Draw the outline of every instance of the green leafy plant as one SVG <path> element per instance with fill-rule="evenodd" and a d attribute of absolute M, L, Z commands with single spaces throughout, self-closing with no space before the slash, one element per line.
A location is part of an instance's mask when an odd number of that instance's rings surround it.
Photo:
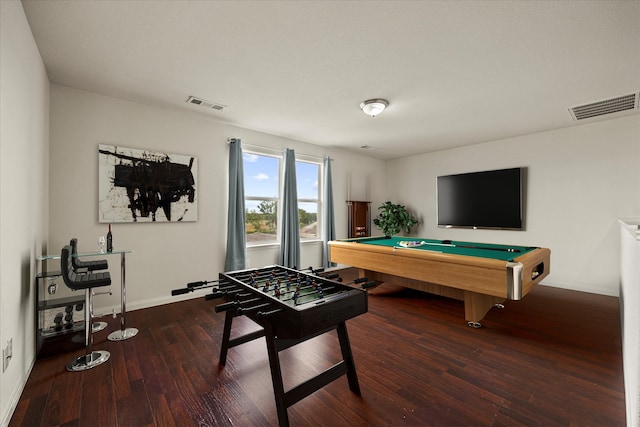
<path fill-rule="evenodd" d="M 411 215 L 405 206 L 393 203 L 387 201 L 377 209 L 380 211 L 377 217 L 373 220 L 374 224 L 382 230 L 385 236 L 391 236 L 403 231 L 408 234 L 411 232 L 411 228 L 419 223 L 418 219 Z"/>

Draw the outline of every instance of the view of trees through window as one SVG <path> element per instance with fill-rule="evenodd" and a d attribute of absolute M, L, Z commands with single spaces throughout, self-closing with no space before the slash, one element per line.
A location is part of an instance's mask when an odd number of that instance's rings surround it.
<path fill-rule="evenodd" d="M 280 157 L 245 152 L 243 156 L 245 199 L 247 245 L 274 243 L 278 241 L 278 231 L 279 219 L 278 204 L 280 197 L 280 181 L 282 162 Z M 296 170 L 298 201 L 298 209 L 301 240 L 317 239 L 319 235 L 318 219 L 320 164 L 303 161 L 296 161 Z"/>

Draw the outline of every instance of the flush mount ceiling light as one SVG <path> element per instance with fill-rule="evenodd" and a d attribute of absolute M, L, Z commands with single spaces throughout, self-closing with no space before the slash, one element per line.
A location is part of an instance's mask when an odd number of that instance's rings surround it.
<path fill-rule="evenodd" d="M 383 112 L 385 108 L 389 105 L 389 101 L 382 99 L 372 99 L 364 101 L 360 105 L 360 107 L 364 113 L 372 117 L 374 117 L 379 114 Z"/>

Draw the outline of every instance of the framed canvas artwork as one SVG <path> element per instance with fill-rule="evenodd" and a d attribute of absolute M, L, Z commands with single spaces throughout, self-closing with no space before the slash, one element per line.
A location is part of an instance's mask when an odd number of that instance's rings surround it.
<path fill-rule="evenodd" d="M 192 156 L 113 146 L 100 144 L 98 149 L 99 223 L 153 222 L 197 221 L 197 158 Z"/>

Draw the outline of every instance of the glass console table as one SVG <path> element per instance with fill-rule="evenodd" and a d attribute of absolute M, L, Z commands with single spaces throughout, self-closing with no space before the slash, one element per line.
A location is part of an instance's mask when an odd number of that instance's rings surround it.
<path fill-rule="evenodd" d="M 134 252 L 133 250 L 123 250 L 116 250 L 109 252 L 102 252 L 98 251 L 94 252 L 88 252 L 78 253 L 73 256 L 78 258 L 92 256 L 105 256 L 120 255 L 121 261 L 121 310 L 120 317 L 121 328 L 109 334 L 107 338 L 111 341 L 121 341 L 133 337 L 138 333 L 138 329 L 134 328 L 127 328 L 125 319 L 126 307 L 126 281 L 125 254 Z M 44 255 L 37 258 L 37 260 L 42 261 L 60 259 L 62 255 L 58 254 L 56 255 Z"/>

